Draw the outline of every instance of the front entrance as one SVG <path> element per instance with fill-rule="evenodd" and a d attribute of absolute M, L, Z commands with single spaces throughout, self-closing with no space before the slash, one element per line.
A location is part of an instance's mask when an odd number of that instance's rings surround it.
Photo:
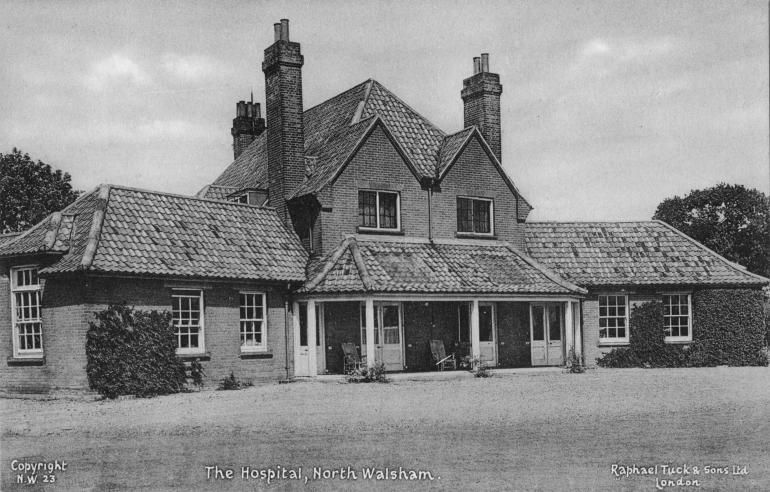
<path fill-rule="evenodd" d="M 403 371 L 403 327 L 400 303 L 374 303 L 374 328 L 375 362 L 385 364 L 385 371 Z M 366 325 L 365 306 L 362 302 L 361 309 L 360 337 L 362 354 L 366 352 Z"/>
<path fill-rule="evenodd" d="M 530 305 L 531 353 L 532 366 L 555 366 L 562 365 L 564 361 L 562 344 L 563 324 L 563 312 L 561 303 L 538 303 Z"/>
<path fill-rule="evenodd" d="M 312 376 L 324 373 L 325 369 L 324 334 L 323 313 L 323 305 L 316 304 L 315 310 L 316 314 L 316 329 L 315 346 L 311 348 L 315 353 L 315 357 L 311 358 L 310 353 L 307 310 L 307 303 L 298 303 L 298 311 L 299 323 L 295 328 L 294 338 L 295 342 L 294 358 L 295 364 L 294 372 L 296 376 Z M 314 358 L 316 367 L 312 367 Z"/>

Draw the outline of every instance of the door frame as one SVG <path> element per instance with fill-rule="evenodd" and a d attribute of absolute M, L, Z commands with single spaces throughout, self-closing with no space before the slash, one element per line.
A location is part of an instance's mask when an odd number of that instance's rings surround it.
<path fill-rule="evenodd" d="M 302 320 L 301 313 L 303 311 L 307 314 L 307 301 L 303 302 L 298 302 L 293 306 L 294 310 L 293 316 L 294 334 L 294 375 L 298 377 L 309 377 L 311 372 L 309 365 L 309 344 L 306 351 L 305 355 L 301 355 L 302 348 L 301 341 Z M 307 315 L 304 323 L 307 331 Z M 306 337 L 309 342 L 309 332 Z M 299 367 L 303 370 L 298 371 Z M 304 360 L 304 363 L 299 363 Z"/>
<path fill-rule="evenodd" d="M 544 367 L 548 366 L 550 345 L 551 341 L 550 336 L 550 324 L 549 305 L 559 305 L 561 316 L 559 320 L 560 330 L 560 339 L 559 350 L 561 354 L 562 366 L 566 360 L 565 351 L 565 335 L 566 327 L 564 321 L 564 308 L 561 302 L 555 302 L 544 301 L 540 302 L 529 302 L 530 334 L 530 357 L 532 357 L 532 343 L 534 343 L 534 339 L 533 335 L 534 325 L 533 307 L 537 306 L 543 308 L 543 321 L 545 357 L 546 364 L 532 367 Z"/>
<path fill-rule="evenodd" d="M 398 309 L 399 329 L 400 360 L 402 371 L 404 367 L 406 359 L 404 336 L 404 314 L 403 303 L 400 301 L 376 301 L 373 303 L 375 323 L 375 339 L 379 340 L 380 350 L 384 344 L 384 332 L 383 315 L 382 306 L 396 306 Z M 359 338 L 360 350 L 363 355 L 366 351 L 366 346 L 363 342 L 363 336 L 365 332 L 365 320 L 360 318 Z M 364 313 L 363 301 L 359 310 L 362 317 Z M 375 353 L 377 353 L 377 345 L 375 345 Z"/>
<path fill-rule="evenodd" d="M 316 303 L 316 315 L 317 337 L 316 356 L 317 374 L 322 374 L 326 373 L 326 355 L 325 357 L 326 349 L 325 331 L 324 314 L 324 303 Z"/>
<path fill-rule="evenodd" d="M 494 365 L 491 367 L 497 367 L 499 364 L 498 334 L 497 331 L 497 309 L 496 302 L 488 301 L 479 301 L 479 309 L 483 306 L 490 306 L 492 309 L 491 313 L 492 327 L 492 342 L 484 341 L 479 343 L 490 343 L 493 349 L 494 355 Z"/>

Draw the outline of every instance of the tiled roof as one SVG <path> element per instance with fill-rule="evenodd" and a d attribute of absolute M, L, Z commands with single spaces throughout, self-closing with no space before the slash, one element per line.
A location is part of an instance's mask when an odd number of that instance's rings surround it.
<path fill-rule="evenodd" d="M 416 238 L 385 238 L 360 235 L 348 237 L 333 251 L 324 258 L 315 262 L 308 270 L 308 280 L 303 289 L 304 293 L 360 293 L 364 292 L 395 293 L 459 293 L 518 294 L 583 294 L 585 290 L 560 278 L 506 243 L 497 241 L 445 240 L 430 241 Z"/>
<path fill-rule="evenodd" d="M 333 179 L 338 171 L 360 142 L 363 136 L 368 133 L 375 121 L 371 118 L 353 125 L 340 128 L 338 132 L 330 135 L 324 146 L 319 146 L 312 172 L 308 177 L 291 196 L 298 197 L 320 189 Z"/>
<path fill-rule="evenodd" d="M 267 132 L 264 131 L 238 156 L 212 184 L 215 186 L 236 188 L 236 190 L 249 188 L 254 189 L 267 189 L 267 152 L 266 148 Z M 204 198 L 213 198 L 208 195 Z"/>
<path fill-rule="evenodd" d="M 217 200 L 227 200 L 230 195 L 242 189 L 237 187 L 223 186 L 216 185 L 210 184 L 212 185 L 207 185 L 196 194 L 196 197 L 201 198 L 205 198 Z"/>
<path fill-rule="evenodd" d="M 6 242 L 11 241 L 23 233 L 19 232 L 12 232 L 14 233 L 10 233 L 0 234 L 0 245 L 1 245 Z"/>
<path fill-rule="evenodd" d="M 526 248 L 529 255 L 574 283 L 585 286 L 638 285 L 699 285 L 765 285 L 769 280 L 748 272 L 742 267 L 727 260 L 670 226 L 660 221 L 637 222 L 530 222 L 526 224 Z"/>
<path fill-rule="evenodd" d="M 38 252 L 59 252 L 63 256 L 40 273 L 58 273 L 82 270 L 105 273 L 301 282 L 305 277 L 304 268 L 307 256 L 297 237 L 286 229 L 273 209 L 120 187 L 104 185 L 98 189 L 84 195 L 60 213 L 61 219 L 53 234 L 55 214 L 34 227 L 24 235 L 0 247 L 0 256 Z"/>
<path fill-rule="evenodd" d="M 451 135 L 446 136 L 442 141 L 441 147 L 438 156 L 438 169 L 437 171 L 439 175 L 453 162 L 458 153 L 474 130 L 474 127 L 469 127 Z"/>
<path fill-rule="evenodd" d="M 418 178 L 435 178 L 448 167 L 455 155 L 473 131 L 472 127 L 448 136 L 442 131 L 375 80 L 370 79 L 338 95 L 305 111 L 303 115 L 305 138 L 305 155 L 313 158 L 315 165 L 307 174 L 306 179 L 288 198 L 292 198 L 317 192 L 333 180 L 357 148 L 358 139 L 366 133 L 367 121 L 373 123 L 377 117 L 403 153 Z M 266 130 L 211 184 L 218 186 L 235 187 L 239 189 L 254 188 L 267 189 L 267 177 Z M 221 200 L 221 195 L 214 186 L 202 189 L 198 196 Z M 517 194 L 510 178 L 506 176 L 506 181 Z"/>

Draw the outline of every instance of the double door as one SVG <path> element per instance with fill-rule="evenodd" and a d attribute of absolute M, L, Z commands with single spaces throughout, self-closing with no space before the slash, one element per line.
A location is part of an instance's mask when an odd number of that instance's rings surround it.
<path fill-rule="evenodd" d="M 403 371 L 403 327 L 400 303 L 374 303 L 374 329 L 375 363 L 384 363 L 386 371 Z M 366 355 L 366 327 L 365 304 L 361 303 L 360 341 L 361 353 Z"/>
<path fill-rule="evenodd" d="M 531 353 L 532 366 L 558 366 L 564 363 L 564 350 L 562 342 L 563 338 L 564 315 L 561 303 L 535 303 L 530 305 Z"/>

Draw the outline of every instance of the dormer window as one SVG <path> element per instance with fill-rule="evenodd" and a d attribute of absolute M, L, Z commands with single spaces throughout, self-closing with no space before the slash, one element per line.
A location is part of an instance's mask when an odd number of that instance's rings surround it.
<path fill-rule="evenodd" d="M 398 192 L 370 190 L 359 190 L 359 228 L 365 230 L 375 230 L 396 231 L 400 229 L 400 198 Z"/>
<path fill-rule="evenodd" d="M 494 211 L 493 200 L 485 198 L 463 197 L 457 197 L 457 232 L 463 234 L 493 235 Z"/>

